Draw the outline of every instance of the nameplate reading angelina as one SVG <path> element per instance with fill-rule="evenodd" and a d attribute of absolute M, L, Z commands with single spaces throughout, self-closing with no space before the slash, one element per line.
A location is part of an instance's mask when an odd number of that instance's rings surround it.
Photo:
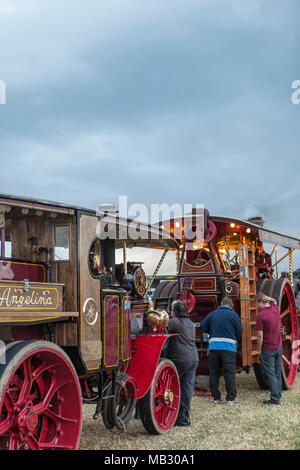
<path fill-rule="evenodd" d="M 9 286 L 0 284 L 0 310 L 31 311 L 57 311 L 61 310 L 62 304 L 62 291 L 61 286 L 54 287 L 46 286 L 40 287 L 31 285 L 26 292 L 23 285 L 13 285 Z"/>

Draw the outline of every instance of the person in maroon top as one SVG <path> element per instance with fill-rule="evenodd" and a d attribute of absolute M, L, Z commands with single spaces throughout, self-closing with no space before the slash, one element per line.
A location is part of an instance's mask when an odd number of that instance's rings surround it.
<path fill-rule="evenodd" d="M 277 307 L 276 300 L 260 292 L 256 298 L 259 313 L 258 313 L 256 326 L 258 341 L 258 348 L 260 355 L 260 360 L 267 377 L 270 391 L 270 399 L 263 402 L 264 404 L 271 405 L 280 405 L 282 386 L 282 344 L 280 326 L 281 324 L 279 307 Z"/>

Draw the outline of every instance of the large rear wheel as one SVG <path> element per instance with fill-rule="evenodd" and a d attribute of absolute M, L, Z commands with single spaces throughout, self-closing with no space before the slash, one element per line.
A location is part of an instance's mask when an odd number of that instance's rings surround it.
<path fill-rule="evenodd" d="M 156 308 L 163 308 L 167 310 L 170 308 L 172 301 L 176 299 L 178 291 L 178 280 L 171 280 L 169 281 L 161 281 L 156 288 L 153 297 L 154 304 Z"/>
<path fill-rule="evenodd" d="M 280 315 L 282 332 L 282 385 L 283 389 L 290 389 L 294 384 L 297 375 L 298 359 L 297 353 L 298 345 L 297 341 L 299 336 L 297 315 L 294 292 L 289 280 L 285 278 L 281 278 L 276 280 L 273 279 L 264 281 L 260 285 L 258 291 L 260 290 L 267 295 L 276 299 L 280 311 Z M 255 369 L 256 377 L 259 378 L 258 383 L 263 388 L 268 388 L 266 377 L 261 369 L 262 369 L 261 364 L 256 364 Z"/>
<path fill-rule="evenodd" d="M 38 450 L 47 449 L 72 450 L 77 449 L 80 437 L 82 417 L 81 406 L 82 401 L 80 387 L 76 372 L 70 360 L 61 348 L 54 344 L 44 341 L 26 341 L 17 343 L 6 350 L 6 364 L 0 365 L 0 450 Z"/>

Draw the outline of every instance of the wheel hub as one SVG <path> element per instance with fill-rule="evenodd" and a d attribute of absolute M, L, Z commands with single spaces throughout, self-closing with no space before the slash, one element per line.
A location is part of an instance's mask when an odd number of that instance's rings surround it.
<path fill-rule="evenodd" d="M 33 405 L 29 402 L 25 408 L 18 414 L 17 421 L 17 425 L 22 434 L 25 434 L 29 432 L 33 432 L 37 427 L 38 423 L 38 416 L 34 411 L 33 413 L 31 406 Z"/>
<path fill-rule="evenodd" d="M 33 431 L 36 429 L 38 422 L 38 416 L 34 413 L 31 411 L 30 411 L 27 416 L 26 423 L 28 430 Z"/>
<path fill-rule="evenodd" d="M 167 389 L 164 393 L 164 401 L 166 405 L 168 405 L 173 402 L 174 398 L 174 393 L 169 389 Z"/>

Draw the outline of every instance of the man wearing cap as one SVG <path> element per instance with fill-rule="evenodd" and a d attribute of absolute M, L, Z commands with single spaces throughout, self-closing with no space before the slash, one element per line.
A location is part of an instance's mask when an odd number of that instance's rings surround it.
<path fill-rule="evenodd" d="M 280 405 L 282 386 L 282 343 L 280 327 L 281 324 L 280 313 L 279 309 L 276 304 L 276 300 L 265 295 L 265 294 L 261 292 L 257 295 L 256 300 L 259 312 L 257 318 L 256 326 L 258 341 L 258 348 L 260 355 L 260 360 L 267 377 L 270 391 L 270 399 L 262 402 L 267 405 Z"/>

